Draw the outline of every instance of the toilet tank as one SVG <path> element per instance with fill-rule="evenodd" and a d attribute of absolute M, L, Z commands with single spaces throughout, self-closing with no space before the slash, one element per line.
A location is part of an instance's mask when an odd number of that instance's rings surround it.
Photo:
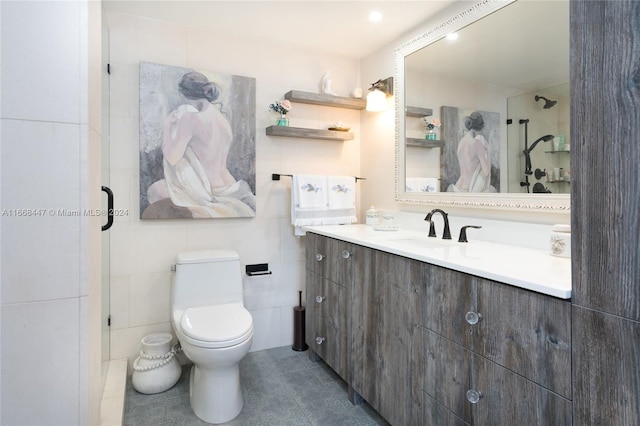
<path fill-rule="evenodd" d="M 173 309 L 185 309 L 191 307 L 229 303 L 238 303 L 243 304 L 243 292 L 240 262 L 238 253 L 232 250 L 207 250 L 179 253 L 176 258 L 176 269 L 172 285 L 171 303 Z"/>

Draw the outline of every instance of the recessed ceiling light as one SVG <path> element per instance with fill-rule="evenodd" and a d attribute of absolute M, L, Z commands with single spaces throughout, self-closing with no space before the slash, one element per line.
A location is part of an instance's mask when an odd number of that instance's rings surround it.
<path fill-rule="evenodd" d="M 454 32 L 452 33 L 447 34 L 446 38 L 451 41 L 459 39 L 458 38 L 458 33 Z"/>
<path fill-rule="evenodd" d="M 382 19 L 382 13 L 378 11 L 371 11 L 369 15 L 369 20 L 372 22 L 380 22 Z"/>

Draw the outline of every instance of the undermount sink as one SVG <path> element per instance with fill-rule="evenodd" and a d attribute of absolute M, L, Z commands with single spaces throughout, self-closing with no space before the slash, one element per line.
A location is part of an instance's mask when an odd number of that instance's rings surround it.
<path fill-rule="evenodd" d="M 439 248 L 446 248 L 460 245 L 459 243 L 452 240 L 444 240 L 440 238 L 425 237 L 423 238 L 407 237 L 385 238 L 384 241 L 390 244 L 400 244 L 415 247 L 434 249 Z"/>

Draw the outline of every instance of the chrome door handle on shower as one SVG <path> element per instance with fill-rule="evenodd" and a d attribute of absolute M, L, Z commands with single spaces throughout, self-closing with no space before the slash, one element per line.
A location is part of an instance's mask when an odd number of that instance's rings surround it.
<path fill-rule="evenodd" d="M 102 190 L 107 194 L 107 223 L 101 227 L 102 231 L 108 230 L 113 224 L 113 218 L 114 198 L 113 193 L 110 188 L 106 186 L 102 186 Z"/>

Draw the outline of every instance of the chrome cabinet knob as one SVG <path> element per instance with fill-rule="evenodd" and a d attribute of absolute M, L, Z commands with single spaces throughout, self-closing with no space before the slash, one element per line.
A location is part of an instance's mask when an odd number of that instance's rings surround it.
<path fill-rule="evenodd" d="M 348 251 L 343 249 L 342 256 L 344 259 L 348 259 L 351 255 L 352 254 Z"/>
<path fill-rule="evenodd" d="M 323 337 L 316 337 L 315 342 L 319 345 L 323 343 L 326 339 Z"/>
<path fill-rule="evenodd" d="M 315 301 L 318 303 L 322 303 L 325 299 L 326 301 L 326 296 L 321 296 L 319 295 L 315 297 Z"/>
<path fill-rule="evenodd" d="M 466 313 L 465 318 L 466 322 L 471 325 L 475 325 L 476 324 L 482 319 L 482 315 L 478 313 L 470 311 Z"/>
<path fill-rule="evenodd" d="M 319 262 L 323 260 L 326 256 L 323 255 L 318 253 L 318 254 L 315 255 L 316 260 Z"/>
<path fill-rule="evenodd" d="M 474 404 L 478 403 L 483 396 L 482 393 L 476 390 L 471 389 L 467 391 L 466 395 L 467 399 L 470 403 Z"/>

